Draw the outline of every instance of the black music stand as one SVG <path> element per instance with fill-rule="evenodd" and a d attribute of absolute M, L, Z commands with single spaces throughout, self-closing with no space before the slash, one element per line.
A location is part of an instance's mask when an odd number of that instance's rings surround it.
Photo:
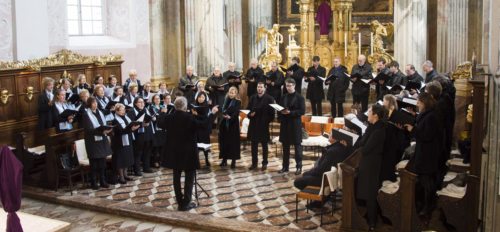
<path fill-rule="evenodd" d="M 195 184 L 195 196 L 198 206 L 199 204 L 199 195 L 200 197 L 201 193 L 205 193 L 209 199 L 210 197 L 210 196 L 208 192 L 197 182 L 197 170 L 195 170 L 195 174 L 194 178 Z M 198 145 L 198 153 L 199 155 L 199 151 L 210 151 L 210 147 L 200 147 L 199 143 Z M 202 192 L 200 192 L 200 194 L 198 194 L 198 187 L 200 188 Z"/>

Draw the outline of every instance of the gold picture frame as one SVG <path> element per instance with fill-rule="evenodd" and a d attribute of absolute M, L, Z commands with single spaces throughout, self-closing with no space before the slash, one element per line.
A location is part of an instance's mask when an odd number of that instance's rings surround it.
<path fill-rule="evenodd" d="M 355 0 L 353 4 L 353 16 L 392 16 L 394 11 L 394 0 Z M 373 8 L 374 7 L 376 8 L 374 9 L 364 9 L 361 11 L 356 11 L 356 6 L 357 4 L 364 5 L 368 5 Z M 382 6 L 382 8 L 386 8 L 383 10 L 376 9 L 378 5 L 379 6 L 379 8 L 382 3 L 388 7 Z"/>
<path fill-rule="evenodd" d="M 276 2 L 277 20 L 280 25 L 283 24 L 296 24 L 300 22 L 300 9 L 299 0 L 277 0 Z"/>

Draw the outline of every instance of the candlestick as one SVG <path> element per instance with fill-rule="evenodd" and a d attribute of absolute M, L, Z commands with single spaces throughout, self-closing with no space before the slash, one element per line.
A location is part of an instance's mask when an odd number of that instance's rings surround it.
<path fill-rule="evenodd" d="M 344 43 L 345 53 L 345 57 L 347 57 L 347 32 L 345 32 L 344 35 Z"/>
<path fill-rule="evenodd" d="M 371 32 L 371 34 L 370 38 L 371 36 L 370 41 L 371 41 L 370 44 L 371 55 L 373 55 L 373 32 Z"/>
<path fill-rule="evenodd" d="M 361 33 L 358 33 L 358 55 L 361 55 Z"/>

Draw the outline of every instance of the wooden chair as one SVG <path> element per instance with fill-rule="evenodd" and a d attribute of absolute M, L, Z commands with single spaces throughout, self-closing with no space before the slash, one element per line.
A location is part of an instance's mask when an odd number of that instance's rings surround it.
<path fill-rule="evenodd" d="M 305 122 L 305 129 L 309 136 L 318 136 L 322 135 L 322 124 L 307 122 Z"/>
<path fill-rule="evenodd" d="M 302 115 L 301 118 L 301 122 L 303 127 L 305 127 L 305 123 L 307 122 L 310 122 L 311 120 L 311 116 L 306 115 Z"/>
<path fill-rule="evenodd" d="M 241 132 L 241 131 L 243 124 L 244 119 L 247 118 L 247 114 L 241 112 L 239 113 L 239 117 L 240 135 L 240 141 L 243 145 L 243 149 L 245 149 L 248 142 L 248 140 L 247 133 L 245 133 Z"/>
<path fill-rule="evenodd" d="M 332 123 L 326 123 L 328 124 L 324 124 L 323 133 L 328 133 L 329 135 L 334 127 L 334 124 Z"/>
<path fill-rule="evenodd" d="M 322 184 L 320 187 L 316 186 L 307 186 L 303 190 L 296 194 L 296 223 L 298 220 L 298 205 L 299 199 L 306 199 L 309 204 L 312 201 L 319 201 L 323 205 L 330 195 L 336 191 L 337 185 L 337 169 L 333 166 L 331 171 L 323 173 L 322 180 Z M 322 220 L 324 212 L 324 207 L 322 207 L 320 215 L 320 226 L 322 226 Z M 335 210 L 335 195 L 333 198 L 332 211 L 332 216 Z M 309 208 L 306 208 L 307 213 L 308 212 Z"/>

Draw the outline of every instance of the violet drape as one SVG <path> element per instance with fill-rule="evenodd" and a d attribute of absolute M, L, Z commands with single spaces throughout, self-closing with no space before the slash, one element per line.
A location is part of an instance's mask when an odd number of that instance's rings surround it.
<path fill-rule="evenodd" d="M 2 146 L 0 154 L 0 200 L 4 209 L 8 213 L 7 220 L 7 232 L 22 232 L 23 230 L 21 226 L 19 218 L 15 212 L 20 209 L 21 201 L 22 179 L 22 174 L 23 166 L 22 164 L 7 146 Z"/>
<path fill-rule="evenodd" d="M 328 35 L 329 33 L 329 25 L 332 15 L 332 11 L 330 5 L 325 1 L 319 5 L 317 12 L 316 19 L 317 23 L 318 22 L 320 29 L 320 35 Z"/>

